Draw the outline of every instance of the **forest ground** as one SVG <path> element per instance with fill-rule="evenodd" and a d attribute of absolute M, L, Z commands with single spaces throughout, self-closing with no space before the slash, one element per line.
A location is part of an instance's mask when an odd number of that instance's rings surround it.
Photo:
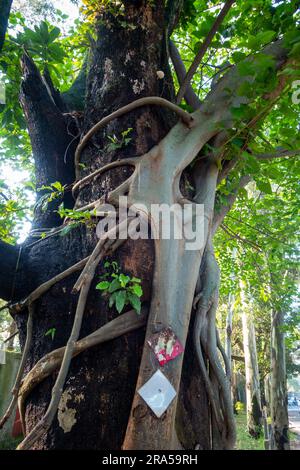
<path fill-rule="evenodd" d="M 291 441 L 291 449 L 294 450 L 300 450 L 300 409 L 296 410 L 289 410 L 289 422 L 290 430 L 292 434 Z"/>
<path fill-rule="evenodd" d="M 238 415 L 236 415 L 237 431 L 237 440 L 235 450 L 264 450 L 264 439 L 262 435 L 259 439 L 255 439 L 249 436 L 247 432 L 247 419 L 245 411 L 240 411 Z M 300 450 L 300 411 L 290 410 L 289 411 L 290 432 L 291 446 L 291 450 Z M 21 439 L 20 437 L 16 439 L 7 437 L 7 439 L 0 443 L 0 450 L 14 450 L 17 446 Z"/>
<path fill-rule="evenodd" d="M 247 417 L 245 411 L 239 411 L 236 417 L 237 433 L 237 437 L 235 449 L 238 450 L 264 450 L 264 439 L 262 435 L 259 439 L 255 439 L 250 436 L 247 431 Z"/>

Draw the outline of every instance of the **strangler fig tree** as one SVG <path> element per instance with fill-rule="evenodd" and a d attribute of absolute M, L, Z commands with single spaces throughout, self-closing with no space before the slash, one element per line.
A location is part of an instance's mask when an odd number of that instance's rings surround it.
<path fill-rule="evenodd" d="M 249 156 L 258 162 L 266 156 L 254 151 L 263 127 L 280 101 L 287 98 L 298 68 L 300 32 L 297 28 L 297 2 L 291 2 L 285 9 L 268 1 L 263 16 L 259 10 L 260 2 L 227 1 L 222 3 L 202 2 L 128 0 L 100 1 L 85 2 L 91 33 L 87 34 L 83 67 L 71 88 L 60 93 L 52 78 L 51 60 L 47 59 L 47 66 L 36 59 L 36 51 L 28 41 L 21 58 L 22 78 L 20 100 L 31 142 L 38 196 L 32 230 L 23 245 L 13 246 L 1 241 L 0 297 L 7 301 L 11 313 L 18 325 L 24 355 L 14 389 L 10 408 L 2 420 L 2 426 L 18 401 L 25 436 L 18 449 L 232 449 L 235 444 L 235 428 L 230 388 L 230 365 L 219 338 L 215 320 L 218 301 L 220 272 L 214 254 L 214 236 L 239 194 L 253 177 L 245 164 Z M 115 228 L 117 239 L 110 239 L 109 232 L 98 239 L 95 229 L 109 205 L 120 211 L 120 197 L 126 196 L 130 207 L 150 209 L 152 204 L 190 206 L 194 211 L 203 206 L 201 247 L 187 251 L 185 239 L 124 239 L 127 228 L 120 220 Z M 137 392 L 159 368 L 148 344 L 151 336 L 167 327 L 172 329 L 184 348 L 184 353 L 160 368 L 177 392 L 163 417 L 157 418 Z M 94 287 L 104 275 L 106 260 L 117 262 L 123 272 L 142 280 L 142 311 L 140 317 L 132 309 L 120 315 Z M 198 38 L 187 70 L 176 46 L 190 37 Z M 286 158 L 282 151 L 290 150 L 292 159 L 295 149 L 274 149 L 270 158 Z M 245 36 L 245 3 L 250 21 L 249 38 Z M 55 188 L 56 194 L 44 205 L 48 187 Z M 51 341 L 44 333 L 55 327 L 55 334 Z M 261 21 L 262 32 L 255 34 L 256 21 Z M 219 189 L 232 185 L 225 198 Z M 153 221 L 150 216 L 146 221 L 153 230 Z M 212 69 L 202 68 L 212 61 Z M 196 83 L 202 92 L 196 95 Z"/>

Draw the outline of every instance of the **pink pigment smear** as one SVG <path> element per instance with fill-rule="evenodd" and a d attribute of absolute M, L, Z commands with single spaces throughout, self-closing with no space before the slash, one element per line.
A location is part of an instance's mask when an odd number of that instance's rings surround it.
<path fill-rule="evenodd" d="M 171 328 L 167 328 L 152 336 L 148 341 L 149 346 L 152 348 L 158 361 L 161 366 L 174 359 L 184 351 L 183 347 L 174 333 Z"/>

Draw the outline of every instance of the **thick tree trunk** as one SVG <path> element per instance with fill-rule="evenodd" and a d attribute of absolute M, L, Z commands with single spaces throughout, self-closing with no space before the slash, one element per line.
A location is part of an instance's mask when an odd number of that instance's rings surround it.
<path fill-rule="evenodd" d="M 48 432 L 35 443 L 34 449 L 105 449 L 121 449 L 127 425 L 140 363 L 145 331 L 142 327 L 138 332 L 129 333 L 102 346 L 97 346 L 81 354 L 72 361 L 57 416 Z M 76 120 L 84 133 L 104 116 L 136 99 L 146 96 L 163 96 L 170 99 L 174 95 L 168 64 L 165 35 L 164 2 L 156 2 L 155 7 L 143 2 L 129 2 L 126 6 L 127 21 L 136 28 L 122 26 L 119 18 L 106 13 L 98 31 L 99 40 L 93 46 L 87 78 L 87 94 L 84 114 Z M 25 56 L 23 60 L 24 80 L 21 97 L 28 123 L 37 167 L 38 185 L 47 184 L 57 180 L 67 185 L 72 179 L 74 170 L 68 167 L 75 149 L 65 152 L 70 141 L 66 129 L 70 120 L 49 97 L 49 92 L 29 58 Z M 164 137 L 176 120 L 172 114 L 157 107 L 143 107 L 112 122 L 94 137 L 83 153 L 81 159 L 81 177 L 111 161 L 144 154 Z M 90 254 L 96 243 L 94 228 L 82 225 L 63 236 L 55 235 L 32 245 L 33 239 L 28 239 L 24 248 L 18 272 L 18 285 L 24 287 L 15 294 L 16 300 L 23 297 L 43 282 Z M 27 373 L 39 359 L 52 350 L 65 345 L 71 330 L 77 299 L 71 292 L 76 278 L 74 274 L 57 284 L 37 302 L 34 321 L 32 346 L 26 368 Z M 183 378 L 179 399 L 177 424 L 180 440 L 186 448 L 210 448 L 209 414 L 206 392 L 195 362 L 191 369 L 190 358 L 193 347 L 190 342 L 184 358 Z M 129 240 L 113 255 L 122 271 L 142 279 L 144 302 L 150 301 L 154 258 L 154 252 L 151 240 Z M 103 270 L 100 265 L 90 292 L 80 336 L 86 336 L 118 315 L 115 309 L 109 309 L 106 302 L 95 289 L 96 280 Z M 30 432 L 42 417 L 49 403 L 51 390 L 56 376 L 56 372 L 35 387 L 26 399 L 26 433 Z M 77 198 L 76 207 L 90 203 L 120 184 L 130 174 L 129 170 L 122 168 L 108 173 L 80 191 Z M 132 139 L 126 147 L 108 151 L 109 136 L 120 136 L 126 129 L 132 129 L 128 136 Z M 50 213 L 39 212 L 34 227 L 58 225 Z M 24 330 L 26 317 L 24 313 L 16 316 L 21 333 L 21 341 L 24 345 Z M 54 340 L 44 334 L 51 328 L 56 328 Z M 166 77 L 159 81 L 157 73 L 161 69 Z M 32 274 L 29 279 L 25 276 L 29 269 Z M 197 401 L 197 411 L 193 411 Z"/>
<path fill-rule="evenodd" d="M 283 312 L 273 312 L 272 316 L 271 335 L 271 393 L 270 402 L 272 426 L 273 448 L 277 450 L 289 450 L 289 444 L 288 427 L 289 423 L 288 419 L 287 398 L 286 369 L 285 360 L 285 344 L 284 333 L 282 329 L 284 322 L 284 316 Z"/>
<path fill-rule="evenodd" d="M 255 329 L 249 306 L 246 301 L 245 288 L 243 283 L 241 281 L 241 302 L 242 314 L 243 336 L 244 353 L 245 361 L 246 383 L 247 420 L 247 428 L 250 435 L 256 438 L 260 436 L 262 420 L 261 401 L 259 375 L 256 346 Z"/>

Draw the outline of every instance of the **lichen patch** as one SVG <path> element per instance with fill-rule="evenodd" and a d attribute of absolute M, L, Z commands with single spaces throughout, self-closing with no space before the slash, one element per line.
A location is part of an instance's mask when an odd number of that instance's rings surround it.
<path fill-rule="evenodd" d="M 145 87 L 145 83 L 144 80 L 141 80 L 140 82 L 136 79 L 135 78 L 133 85 L 133 91 L 135 94 L 139 94 L 143 91 Z"/>
<path fill-rule="evenodd" d="M 63 393 L 61 397 L 58 409 L 58 416 L 59 426 L 63 429 L 64 433 L 70 432 L 77 421 L 76 416 L 75 418 L 76 413 L 76 409 L 68 406 L 68 401 L 72 400 L 76 403 L 80 403 L 84 398 L 83 392 L 77 395 L 72 395 L 71 390 L 67 388 Z"/>

